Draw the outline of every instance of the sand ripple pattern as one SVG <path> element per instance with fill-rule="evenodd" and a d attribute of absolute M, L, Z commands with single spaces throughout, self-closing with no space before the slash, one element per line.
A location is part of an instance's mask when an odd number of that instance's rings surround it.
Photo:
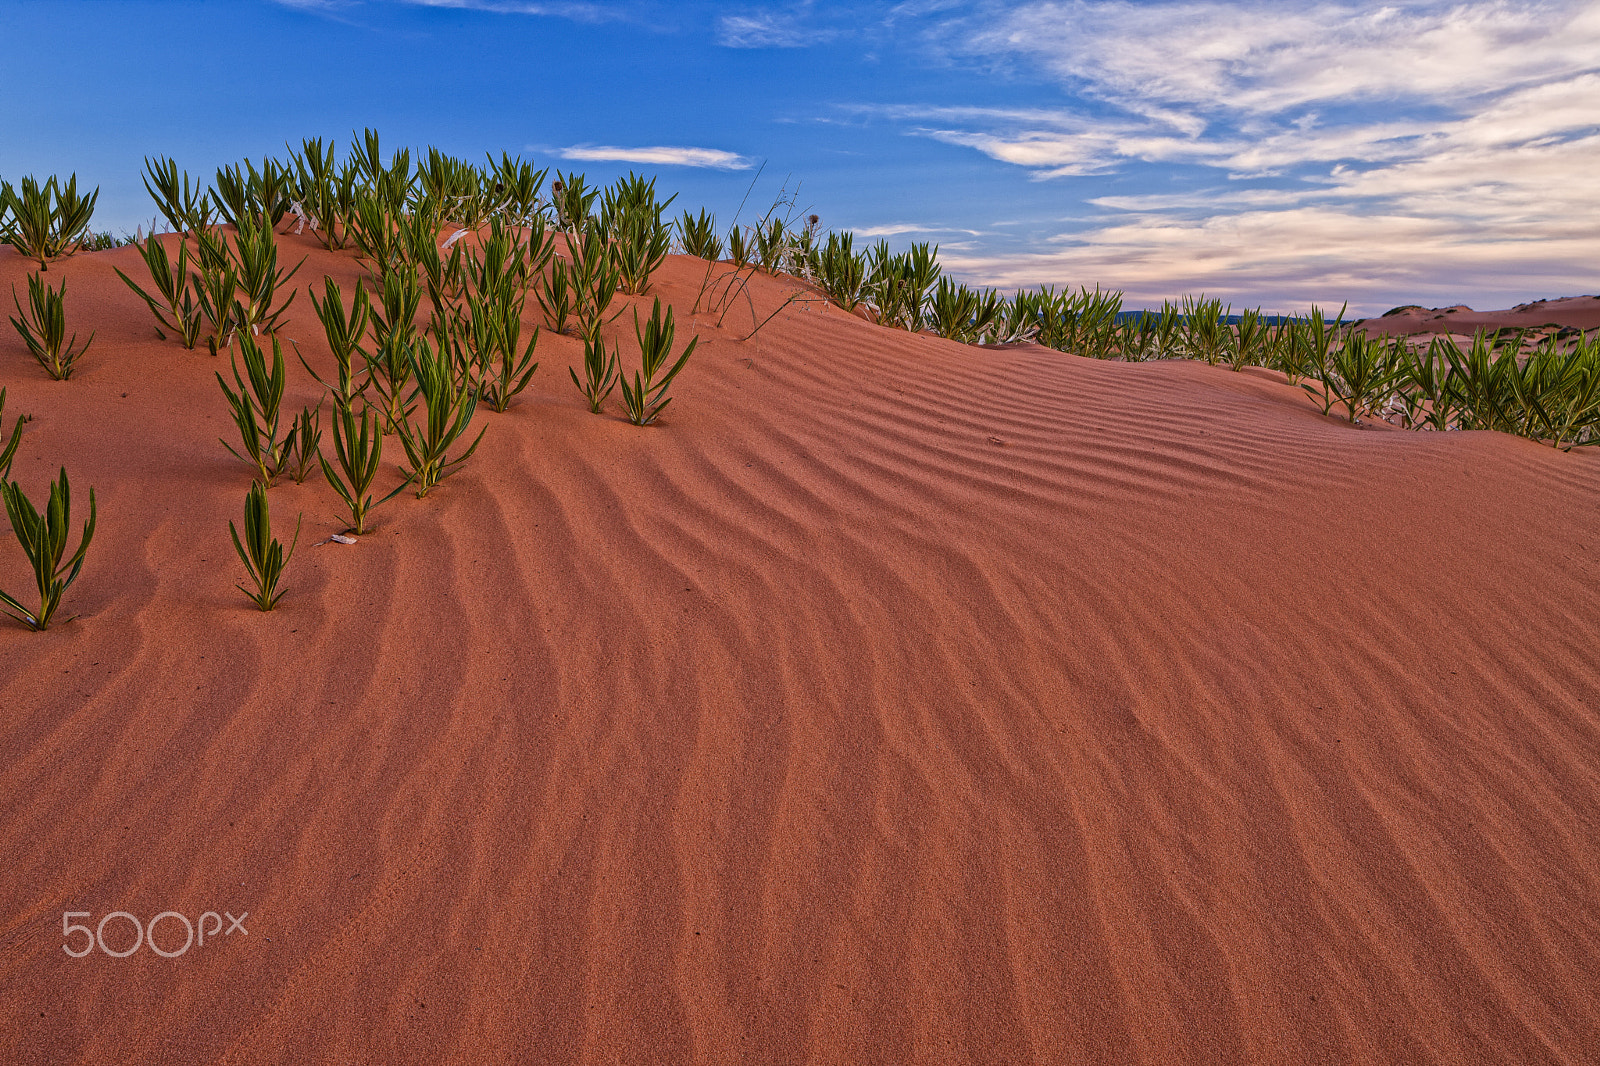
<path fill-rule="evenodd" d="M 0 629 L 0 1059 L 6 1062 L 1047 1063 L 1588 1063 L 1600 1047 L 1600 613 L 1600 460 L 1495 435 L 1359 431 L 1327 418 L 1281 379 L 1183 364 L 1098 364 L 1034 348 L 985 350 L 882 330 L 833 309 L 788 310 L 750 342 L 699 319 L 703 341 L 663 426 L 647 431 L 589 415 L 563 375 L 577 344 L 547 336 L 537 386 L 491 426 L 478 457 L 425 502 L 401 497 L 354 548 L 302 546 L 282 609 L 260 616 L 237 595 L 225 521 L 238 515 L 248 476 L 215 441 L 228 428 L 208 357 L 159 343 L 110 267 L 137 268 L 128 249 L 63 265 L 97 347 L 68 386 L 32 374 L 16 339 L 0 340 L 0 376 L 32 423 L 15 472 L 31 488 L 62 462 L 100 493 L 101 534 L 68 604 L 81 618 L 42 637 Z M 177 958 L 68 958 L 61 950 L 62 911 L 198 912 L 249 910 L 249 932 Z M 335 529 L 333 495 L 319 480 L 272 490 L 279 522 L 303 509 L 310 541 Z M 693 304 L 696 268 L 674 259 L 658 286 L 681 309 Z M 354 281 L 352 265 L 301 240 L 309 272 Z M 286 335 L 326 359 L 312 316 L 298 306 Z M 22 583 L 12 550 L 0 552 L 0 588 Z M 0 292 L 26 268 L 0 248 Z M 775 306 L 788 286 L 761 279 L 756 303 Z M 289 402 L 315 402 L 302 372 Z"/>

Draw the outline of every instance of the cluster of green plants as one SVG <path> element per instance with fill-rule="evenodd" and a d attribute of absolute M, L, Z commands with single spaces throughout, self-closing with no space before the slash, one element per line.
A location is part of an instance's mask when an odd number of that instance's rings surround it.
<path fill-rule="evenodd" d="M 296 294 L 289 284 L 305 261 L 288 268 L 281 266 L 273 213 L 277 207 L 254 207 L 248 177 L 264 180 L 252 166 L 243 176 L 233 167 L 223 169 L 243 185 L 244 192 L 230 186 L 237 199 L 223 213 L 232 219 L 232 234 L 213 223 L 207 193 L 188 208 L 158 200 L 164 214 L 181 222 L 175 259 L 168 246 L 173 243 L 153 233 L 136 244 L 149 274 L 153 293 L 117 268 L 118 277 L 144 302 L 156 320 L 156 334 L 164 340 L 170 335 L 192 350 L 204 335 L 211 354 L 219 354 L 238 330 L 255 335 L 277 332 Z M 159 165 L 147 162 L 147 185 L 153 176 L 164 188 L 174 188 L 177 179 Z M 265 169 L 276 179 L 284 173 L 270 166 Z M 188 189 L 188 174 L 183 175 L 183 189 Z"/>
<path fill-rule="evenodd" d="M 1349 330 L 1329 346 L 1326 358 L 1315 363 L 1305 387 L 1322 400 L 1325 412 L 1342 403 L 1349 420 L 1383 415 L 1409 428 L 1493 430 L 1541 441 L 1561 449 L 1600 444 L 1600 339 L 1579 333 L 1570 345 L 1555 335 L 1535 340 L 1520 332 L 1505 337 L 1479 330 L 1464 349 L 1450 336 L 1437 336 L 1424 346 L 1402 337 L 1384 338 Z"/>
<path fill-rule="evenodd" d="M 23 177 L 15 188 L 7 182 L 0 180 L 0 237 L 24 256 L 36 260 L 41 271 L 48 270 L 50 262 L 70 256 L 82 248 L 89 235 L 89 226 L 99 194 L 98 188 L 86 194 L 80 194 L 75 173 L 64 184 L 54 175 L 41 183 L 33 176 Z"/>
<path fill-rule="evenodd" d="M 22 255 L 37 262 L 39 272 L 28 277 L 28 299 L 26 307 L 13 285 L 13 301 L 17 314 L 8 317 L 30 353 L 53 380 L 69 379 L 94 336 L 79 347 L 76 332 L 68 337 L 65 307 L 66 282 L 52 287 L 43 277 L 51 262 L 65 258 L 85 248 L 98 246 L 99 236 L 88 231 L 99 190 L 81 195 L 75 173 L 64 184 L 54 175 L 42 182 L 31 176 L 22 178 L 17 188 L 0 179 L 0 242 L 10 244 Z"/>

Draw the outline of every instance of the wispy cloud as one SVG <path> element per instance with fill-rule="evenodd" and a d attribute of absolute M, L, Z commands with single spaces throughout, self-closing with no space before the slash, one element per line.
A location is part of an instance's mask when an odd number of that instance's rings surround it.
<path fill-rule="evenodd" d="M 723 47 L 747 49 L 811 47 L 835 39 L 839 32 L 826 18 L 818 19 L 812 2 L 788 5 L 780 10 L 757 10 L 723 15 L 716 20 L 717 43 Z"/>
<path fill-rule="evenodd" d="M 738 170 L 749 169 L 754 162 L 747 157 L 727 151 L 707 148 L 657 146 L 643 147 L 593 146 L 570 146 L 555 150 L 562 159 L 596 162 L 616 162 Z"/>
<path fill-rule="evenodd" d="M 855 236 L 870 238 L 888 237 L 914 234 L 935 235 L 949 233 L 960 234 L 976 237 L 982 235 L 980 231 L 956 228 L 897 223 L 892 224 L 855 228 L 851 231 Z"/>

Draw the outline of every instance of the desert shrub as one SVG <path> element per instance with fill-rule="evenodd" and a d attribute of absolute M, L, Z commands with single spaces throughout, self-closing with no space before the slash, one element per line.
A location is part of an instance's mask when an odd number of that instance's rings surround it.
<path fill-rule="evenodd" d="M 818 253 L 816 274 L 822 288 L 829 298 L 848 311 L 854 311 L 862 302 L 866 280 L 866 258 L 854 251 L 852 233 L 829 233 L 827 240 Z"/>
<path fill-rule="evenodd" d="M 187 243 L 179 242 L 177 262 L 173 263 L 161 241 L 153 234 L 142 242 L 134 241 L 146 265 L 160 302 L 119 269 L 114 268 L 117 274 L 147 305 L 157 321 L 156 333 L 164 340 L 169 332 L 176 334 L 186 348 L 194 349 L 203 325 L 203 312 L 190 286 L 189 269 L 190 258 Z"/>
<path fill-rule="evenodd" d="M 66 281 L 62 280 L 59 289 L 50 287 L 39 274 L 30 274 L 27 280 L 30 300 L 26 311 L 22 306 L 13 285 L 13 296 L 18 315 L 10 320 L 33 356 L 53 380 L 65 380 L 71 377 L 80 359 L 95 338 L 93 333 L 81 347 L 76 345 L 76 332 L 67 338 L 64 305 Z"/>
<path fill-rule="evenodd" d="M 296 350 L 302 364 L 317 382 L 329 390 L 337 402 L 348 404 L 365 388 L 355 385 L 356 357 L 360 356 L 363 367 L 367 363 L 368 354 L 362 342 L 365 337 L 370 316 L 370 301 L 364 287 L 358 281 L 349 313 L 345 312 L 340 288 L 331 277 L 324 277 L 324 298 L 319 302 L 314 288 L 310 289 L 310 297 L 336 364 L 335 380 L 331 382 L 324 380 Z"/>
<path fill-rule="evenodd" d="M 1352 331 L 1346 331 L 1340 343 L 1331 350 L 1329 357 L 1314 369 L 1320 389 L 1307 382 L 1302 386 L 1322 403 L 1325 415 L 1336 401 L 1344 403 L 1349 421 L 1355 423 L 1379 409 L 1389 400 L 1406 370 L 1403 340 L 1397 339 L 1392 343 L 1385 338 L 1371 337 Z"/>
<path fill-rule="evenodd" d="M 298 199 L 293 208 L 310 227 L 320 242 L 330 250 L 342 248 L 345 240 L 338 224 L 342 215 L 341 206 L 345 199 L 342 187 L 353 182 L 354 169 L 341 170 L 336 160 L 335 146 L 331 141 L 325 146 L 320 138 L 305 138 L 299 152 L 289 149 L 290 165 L 293 170 L 293 182 Z"/>
<path fill-rule="evenodd" d="M 584 396 L 592 413 L 600 413 L 604 402 L 616 386 L 618 357 L 615 348 L 608 350 L 597 329 L 584 334 L 584 378 L 580 380 L 575 369 L 569 367 L 569 372 L 575 385 Z"/>
<path fill-rule="evenodd" d="M 1226 355 L 1232 369 L 1238 371 L 1247 366 L 1263 366 L 1268 364 L 1274 339 L 1259 309 L 1243 311 L 1231 330 L 1227 332 L 1225 340 Z"/>
<path fill-rule="evenodd" d="M 585 226 L 580 239 L 568 241 L 571 259 L 567 272 L 573 299 L 574 310 L 581 332 L 586 336 L 596 331 L 605 320 L 604 316 L 613 301 L 621 282 L 620 273 L 612 255 L 612 250 L 596 223 L 592 222 Z"/>
<path fill-rule="evenodd" d="M 235 584 L 263 612 L 273 610 L 286 590 L 277 588 L 284 572 L 297 546 L 302 522 L 298 520 L 294 539 L 286 555 L 280 542 L 272 536 L 268 498 L 263 485 L 255 481 L 247 493 L 244 518 L 245 534 L 242 540 L 233 522 L 229 521 L 230 533 L 235 549 L 245 566 L 253 588 L 247 588 L 242 584 Z"/>
<path fill-rule="evenodd" d="M 587 188 L 583 174 L 562 175 L 558 170 L 556 180 L 552 185 L 552 205 L 555 210 L 558 228 L 567 233 L 577 234 L 589 224 L 594 201 L 599 197 L 600 190 Z"/>
<path fill-rule="evenodd" d="M 247 328 L 252 332 L 274 332 L 279 328 L 280 320 L 294 300 L 296 293 L 290 289 L 288 298 L 278 303 L 279 290 L 286 288 L 305 260 L 286 271 L 278 266 L 278 255 L 275 232 L 272 226 L 257 222 L 251 215 L 242 216 L 231 252 L 237 268 L 237 282 L 245 298 L 237 303 L 241 311 L 238 323 L 240 328 Z"/>
<path fill-rule="evenodd" d="M 285 451 L 284 470 L 297 484 L 303 483 L 315 468 L 320 453 L 321 429 L 320 402 L 317 408 L 305 407 L 294 422 L 287 440 L 288 446 Z"/>
<path fill-rule="evenodd" d="M 604 190 L 599 215 L 599 229 L 611 247 L 622 291 L 636 295 L 647 288 L 650 277 L 665 259 L 671 244 L 670 227 L 663 219 L 664 213 L 677 196 L 661 201 L 656 196 L 655 179 L 646 180 L 630 171 L 628 178 L 621 178 Z"/>
<path fill-rule="evenodd" d="M 226 398 L 241 441 L 243 451 L 222 440 L 231 454 L 253 468 L 258 480 L 268 486 L 288 468 L 295 449 L 298 426 L 292 426 L 287 436 L 279 438 L 281 405 L 286 382 L 285 366 L 280 343 L 276 337 L 272 338 L 272 355 L 270 367 L 262 348 L 248 332 L 241 331 L 237 335 L 239 353 L 230 360 L 237 389 L 231 388 L 219 372 L 215 375 Z M 246 371 L 240 374 L 240 356 Z"/>
<path fill-rule="evenodd" d="M 351 528 L 357 535 L 364 534 L 366 519 L 371 510 L 393 498 L 411 484 L 409 477 L 386 496 L 374 502 L 369 492 L 380 468 L 383 443 L 382 423 L 374 418 L 370 407 L 364 404 L 358 422 L 350 404 L 336 402 L 332 425 L 332 434 L 338 467 L 334 467 L 318 449 L 318 458 L 326 479 L 344 501 L 351 516 Z"/>
<path fill-rule="evenodd" d="M 78 577 L 95 529 L 96 509 L 94 490 L 90 490 L 90 515 L 82 530 L 79 546 L 69 558 L 65 550 L 71 530 L 71 504 L 70 483 L 63 467 L 57 480 L 51 483 L 44 512 L 37 511 L 18 483 L 0 479 L 0 491 L 11 526 L 33 570 L 39 602 L 38 608 L 30 610 L 16 598 L 0 590 L 0 608 L 35 632 L 48 628 L 64 594 Z"/>
<path fill-rule="evenodd" d="M 866 286 L 870 299 L 878 313 L 880 323 L 915 332 L 923 329 L 925 305 L 942 272 L 937 261 L 937 247 L 924 242 L 915 244 L 905 253 L 892 254 L 886 241 L 880 240 L 868 254 L 868 275 Z"/>
<path fill-rule="evenodd" d="M 1204 359 L 1209 365 L 1217 365 L 1225 354 L 1229 339 L 1225 318 L 1228 313 L 1224 308 L 1220 299 L 1207 300 L 1203 297 L 1184 296 L 1183 301 L 1184 342 L 1190 358 Z"/>
<path fill-rule="evenodd" d="M 565 261 L 557 258 L 551 262 L 549 271 L 535 291 L 548 326 L 559 334 L 569 333 L 568 322 L 575 310 L 569 271 Z"/>
<path fill-rule="evenodd" d="M 702 208 L 696 216 L 685 210 L 675 223 L 678 231 L 679 246 L 685 254 L 711 261 L 721 260 L 723 253 L 723 245 L 715 230 L 715 219 Z"/>
<path fill-rule="evenodd" d="M 417 185 L 420 196 L 436 205 L 440 218 L 474 229 L 488 216 L 493 206 L 483 173 L 470 163 L 430 147 L 417 163 Z"/>
<path fill-rule="evenodd" d="M 489 190 L 492 194 L 494 215 L 504 218 L 510 224 L 527 228 L 538 227 L 542 231 L 546 220 L 540 196 L 549 168 L 537 169 L 520 157 L 514 158 L 503 152 L 498 163 L 490 156 Z"/>
<path fill-rule="evenodd" d="M 736 271 L 741 271 L 749 266 L 751 262 L 752 248 L 745 236 L 745 230 L 736 224 L 730 228 L 728 235 L 728 252 Z"/>
<path fill-rule="evenodd" d="M 86 196 L 79 194 L 75 173 L 63 187 L 54 175 L 41 184 L 32 175 L 22 178 L 15 190 L 6 187 L 6 198 L 9 202 L 11 219 L 7 239 L 23 256 L 37 261 L 41 270 L 47 270 L 51 260 L 70 256 L 80 248 L 87 233 L 99 192 L 98 187 Z"/>
<path fill-rule="evenodd" d="M 0 449 L 0 483 L 9 478 L 11 467 L 22 437 L 22 428 L 27 418 L 19 415 L 14 421 L 10 437 L 6 438 L 3 432 L 0 432 L 0 439 L 6 442 Z M 6 389 L 0 386 L 0 428 L 3 428 L 3 418 L 6 400 Z"/>
<path fill-rule="evenodd" d="M 385 196 L 365 188 L 358 188 L 355 192 L 351 212 L 346 220 L 347 231 L 359 257 L 367 262 L 369 270 L 376 275 L 385 273 L 404 263 L 404 248 L 399 235 L 399 212 Z"/>
<path fill-rule="evenodd" d="M 478 392 L 447 351 L 431 345 L 426 338 L 420 338 L 408 353 L 424 415 L 420 426 L 403 419 L 394 424 L 410 463 L 408 479 L 416 482 L 416 495 L 420 498 L 472 456 L 481 441 L 484 430 L 464 452 L 451 459 L 446 453 L 466 432 L 475 413 L 478 400 Z"/>
<path fill-rule="evenodd" d="M 249 159 L 243 160 L 243 168 L 230 164 L 218 169 L 211 196 L 225 222 L 241 228 L 247 224 L 257 228 L 270 230 L 276 227 L 291 208 L 294 191 L 294 177 L 292 172 L 282 164 L 270 158 L 263 158 L 260 171 Z"/>
<path fill-rule="evenodd" d="M 162 156 L 145 159 L 144 185 L 160 212 L 174 232 L 185 234 L 209 227 L 211 219 L 211 205 L 208 197 L 202 192 L 197 182 L 192 187 L 186 170 L 181 174 L 175 161 Z"/>
<path fill-rule="evenodd" d="M 359 139 L 354 139 L 350 160 L 356 182 L 365 188 L 366 194 L 379 200 L 385 217 L 393 219 L 403 213 L 405 205 L 416 186 L 418 178 L 413 168 L 409 149 L 400 149 L 392 154 L 388 163 L 384 164 L 378 132 L 367 127 Z"/>
<path fill-rule="evenodd" d="M 929 322 L 937 335 L 966 343 L 974 343 L 994 333 L 1002 311 L 1000 299 L 993 293 L 984 294 L 945 278 L 941 278 L 935 291 L 930 305 Z"/>
<path fill-rule="evenodd" d="M 677 360 L 663 374 L 662 369 L 670 358 L 675 329 L 672 309 L 668 307 L 663 318 L 661 301 L 656 298 L 650 319 L 641 327 L 636 310 L 634 316 L 636 336 L 641 350 L 641 371 L 636 371 L 631 387 L 625 376 L 621 380 L 625 418 L 634 425 L 645 426 L 655 422 L 672 400 L 665 392 L 673 380 L 683 368 L 697 346 L 698 337 L 691 339 Z"/>
<path fill-rule="evenodd" d="M 539 365 L 532 357 L 540 334 L 536 326 L 524 345 L 521 340 L 521 316 L 524 305 L 523 294 L 493 299 L 475 297 L 469 302 L 470 318 L 467 328 L 473 336 L 472 347 L 477 388 L 482 398 L 495 412 L 504 412 L 514 397 L 525 389 Z"/>

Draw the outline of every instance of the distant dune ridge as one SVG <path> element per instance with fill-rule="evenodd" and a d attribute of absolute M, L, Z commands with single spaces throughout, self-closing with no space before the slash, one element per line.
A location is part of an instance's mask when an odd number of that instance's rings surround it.
<path fill-rule="evenodd" d="M 1540 330 L 1550 325 L 1560 329 L 1590 331 L 1600 328 L 1600 296 L 1579 296 L 1566 298 L 1537 300 L 1504 310 L 1476 311 L 1464 305 L 1426 309 L 1415 305 L 1396 308 L 1381 317 L 1361 320 L 1358 324 L 1368 333 L 1389 335 L 1418 334 L 1452 334 L 1466 337 L 1479 330 L 1523 329 Z"/>
<path fill-rule="evenodd" d="M 701 341 L 658 428 L 590 415 L 566 374 L 579 342 L 546 332 L 534 385 L 489 427 L 477 456 L 422 502 L 402 494 L 354 545 L 311 545 L 344 527 L 322 477 L 270 490 L 281 536 L 301 511 L 307 526 L 278 611 L 260 614 L 232 587 L 244 574 L 228 540 L 250 477 L 217 440 L 232 432 L 210 356 L 155 339 L 149 314 L 112 272 L 143 270 L 126 247 L 51 265 L 69 284 L 72 327 L 97 338 L 71 382 L 47 381 L 9 328 L 0 337 L 7 414 L 32 413 L 12 474 L 36 495 L 61 464 L 99 500 L 100 526 L 84 572 L 49 633 L 0 626 L 0 1060 L 9 1063 L 800 1063 L 1594 1063 L 1600 1037 L 1600 456 L 1497 434 L 1352 428 L 1271 371 L 1086 360 L 1033 346 L 985 349 L 879 327 L 821 303 L 793 304 L 747 343 L 748 322 L 689 316 L 703 264 L 674 255 L 635 307 L 660 294 Z M 214 937 L 178 958 L 65 954 L 62 913 L 248 913 L 247 932 Z M 284 261 L 310 257 L 297 281 L 358 281 L 355 260 L 288 234 Z M 331 361 L 308 300 L 299 299 L 283 332 L 322 373 Z M 1532 325 L 1600 311 L 1600 299 L 1498 313 Z M 750 290 L 765 315 L 798 284 L 761 275 Z M 287 410 L 316 402 L 319 389 L 291 358 Z M 19 551 L 0 544 L 0 589 L 26 585 Z M 0 247 L 0 294 L 23 282 L 29 264 Z"/>

